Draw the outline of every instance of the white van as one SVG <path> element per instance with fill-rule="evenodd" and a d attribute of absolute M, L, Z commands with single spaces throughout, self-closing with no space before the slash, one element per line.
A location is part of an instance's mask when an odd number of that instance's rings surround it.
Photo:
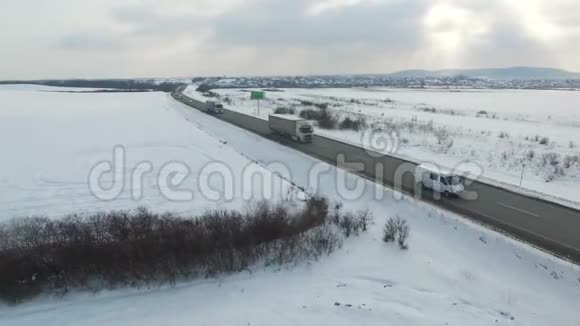
<path fill-rule="evenodd" d="M 455 196 L 464 191 L 464 177 L 451 171 L 444 171 L 438 168 L 430 167 L 424 164 L 420 164 L 415 170 L 415 182 L 423 188 L 431 189 L 436 192 L 441 193 L 445 196 Z"/>

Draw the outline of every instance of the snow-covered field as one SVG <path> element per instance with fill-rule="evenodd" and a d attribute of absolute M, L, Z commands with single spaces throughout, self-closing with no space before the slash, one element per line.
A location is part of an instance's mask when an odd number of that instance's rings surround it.
<path fill-rule="evenodd" d="M 367 234 L 345 240 L 344 247 L 328 257 L 281 269 L 257 267 L 248 272 L 177 284 L 175 288 L 131 289 L 97 293 L 72 293 L 63 298 L 44 297 L 16 306 L 0 306 L 0 325 L 267 325 L 463 325 L 579 325 L 577 304 L 580 299 L 580 268 L 552 257 L 455 216 L 410 199 L 394 200 L 390 189 L 378 188 L 385 198 L 375 200 L 377 186 L 350 174 L 347 178 L 364 186 L 362 195 L 352 200 L 344 200 L 346 210 L 368 209 L 374 214 L 374 223 Z M 94 208 L 147 206 L 162 210 L 188 210 L 219 206 L 202 197 L 183 203 L 172 202 L 159 195 L 155 187 L 145 189 L 142 203 L 125 197 L 105 204 L 89 196 L 86 178 L 93 163 L 110 158 L 113 146 L 126 145 L 128 161 L 150 160 L 155 167 L 164 162 L 181 160 L 190 165 L 192 175 L 198 175 L 203 165 L 216 160 L 225 162 L 232 167 L 254 163 L 265 169 L 271 162 L 288 162 L 293 181 L 299 186 L 309 185 L 309 172 L 314 166 L 324 170 L 316 187 L 308 190 L 321 193 L 334 200 L 341 199 L 337 190 L 338 171 L 333 167 L 173 101 L 166 93 L 113 94 L 77 94 L 0 91 L 1 129 L 2 216 L 69 212 Z M 396 215 L 405 218 L 411 226 L 410 249 L 402 251 L 381 241 L 382 227 L 386 219 Z M 247 203 L 237 198 L 221 207 L 240 208 Z"/>
<path fill-rule="evenodd" d="M 474 171 L 474 166 L 483 171 L 482 178 L 512 188 L 519 188 L 523 171 L 522 190 L 541 194 L 577 207 L 580 199 L 580 92 L 567 91 L 503 90 L 414 90 L 370 88 L 366 89 L 284 89 L 268 92 L 258 114 L 256 101 L 250 100 L 249 90 L 227 89 L 216 90 L 226 102 L 226 108 L 267 119 L 267 115 L 279 107 L 295 108 L 296 114 L 306 108 L 315 108 L 308 103 L 327 104 L 329 109 L 341 117 L 357 118 L 363 116 L 371 129 L 382 129 L 396 132 L 396 155 L 418 162 L 431 162 L 446 168 Z M 365 146 L 363 131 L 341 130 L 328 130 L 317 128 L 316 133 Z M 193 93 L 195 86 L 190 86 L 185 93 Z"/>
<path fill-rule="evenodd" d="M 0 159 L 0 221 L 19 216 L 40 215 L 52 216 L 114 208 L 129 209 L 142 205 L 161 211 L 170 209 L 180 212 L 199 213 L 208 208 L 225 207 L 237 207 L 245 201 L 242 197 L 242 171 L 263 170 L 234 149 L 201 131 L 191 127 L 174 109 L 173 100 L 162 93 L 119 93 L 111 94 L 91 93 L 83 94 L 36 92 L 33 86 L 0 88 L 0 147 L 2 151 Z M 115 187 L 123 186 L 119 193 L 101 191 L 96 183 L 91 189 L 87 185 L 92 170 L 101 181 L 103 191 L 112 186 L 113 174 L 99 169 L 99 162 L 112 162 L 116 145 L 123 149 L 125 162 L 120 168 Z M 211 192 L 202 191 L 208 184 L 213 190 L 224 186 L 220 180 L 206 175 L 222 166 L 218 162 L 227 162 L 234 180 L 233 201 L 213 197 Z M 292 194 L 289 184 L 274 176 L 280 186 L 272 187 L 279 193 L 272 193 L 274 199 Z M 172 181 L 170 173 L 182 171 L 182 165 L 167 165 L 172 162 L 182 162 L 190 171 L 182 182 L 178 177 Z M 149 167 L 150 171 L 143 174 L 142 182 L 134 184 L 135 172 Z M 179 189 L 169 187 L 173 181 L 181 181 Z M 106 201 L 99 200 L 93 193 L 107 199 L 115 199 Z M 162 171 L 168 174 L 166 179 L 158 177 Z M 45 91 L 48 87 L 40 86 L 39 90 Z M 138 202 L 132 197 L 142 197 Z M 253 189 L 256 194 L 262 189 Z M 174 195 L 176 200 L 167 200 Z"/>

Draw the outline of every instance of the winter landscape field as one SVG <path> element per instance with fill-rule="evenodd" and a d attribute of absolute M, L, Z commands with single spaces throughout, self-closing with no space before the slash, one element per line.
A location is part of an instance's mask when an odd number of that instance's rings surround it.
<path fill-rule="evenodd" d="M 524 191 L 572 206 L 578 206 L 580 195 L 580 143 L 580 92 L 560 90 L 415 89 L 362 88 L 340 89 L 266 89 L 266 100 L 261 101 L 259 113 L 256 100 L 250 100 L 249 89 L 215 89 L 227 108 L 266 119 L 269 114 L 277 111 L 309 117 L 300 112 L 316 112 L 325 109 L 337 120 L 333 126 L 320 126 L 315 130 L 317 134 L 365 146 L 365 137 L 370 132 L 381 130 L 388 135 L 388 153 L 419 162 L 428 162 L 460 171 L 470 171 L 488 182 L 519 191 Z M 186 92 L 195 93 L 195 86 L 190 86 Z"/>
<path fill-rule="evenodd" d="M 475 224 L 463 218 L 406 197 L 397 201 L 390 190 L 353 175 L 346 175 L 347 181 L 364 185 L 362 196 L 347 201 L 336 192 L 339 169 L 178 103 L 165 93 L 76 94 L 49 92 L 56 89 L 34 86 L 0 86 L 0 221 L 9 222 L 26 216 L 41 215 L 58 218 L 68 214 L 114 209 L 134 209 L 141 206 L 160 212 L 197 213 L 216 208 L 244 209 L 268 192 L 272 200 L 299 207 L 307 196 L 322 194 L 348 211 L 367 210 L 374 216 L 367 231 L 356 237 L 343 237 L 342 246 L 330 255 L 280 266 L 256 265 L 241 272 L 178 282 L 173 286 L 167 285 L 93 292 L 75 291 L 59 297 L 47 294 L 17 305 L 0 303 L 0 325 L 319 325 L 323 323 L 335 325 L 580 325 L 577 304 L 580 299 L 580 270 L 577 266 Z M 572 158 L 568 167 L 564 157 L 577 155 L 580 125 L 578 93 L 521 91 L 441 93 L 437 91 L 347 90 L 327 90 L 272 91 L 262 105 L 261 118 L 279 107 L 302 109 L 325 103 L 341 118 L 364 116 L 367 125 L 396 126 L 400 137 L 397 154 L 452 165 L 466 158 L 483 164 L 485 177 L 516 185 L 523 161 L 529 166 L 522 186 L 572 201 L 578 193 L 578 162 Z M 407 251 L 381 241 L 385 222 L 396 215 L 406 220 L 411 228 Z M 258 115 L 247 92 L 238 90 L 218 90 L 227 108 Z M 211 198 L 207 193 L 225 193 L 224 183 L 208 174 L 224 166 L 233 177 L 234 195 Z M 274 180 L 271 190 L 242 180 L 247 169 Z M 360 131 L 316 129 L 318 133 L 355 142 L 360 140 Z M 310 187 L 309 172 L 314 168 L 324 170 L 316 187 Z M 291 176 L 282 176 L 271 169 L 274 163 L 286 162 Z M 125 161 L 117 166 L 101 166 L 119 157 L 114 149 L 122 149 Z M 110 179 L 110 169 L 118 169 L 123 179 Z M 549 115 L 538 110 L 554 103 Z M 547 154 L 559 162 L 542 163 Z M 384 194 L 383 200 L 375 200 L 376 189 Z M 503 98 L 515 105 L 504 105 Z M 95 172 L 100 183 L 94 185 Z"/>
<path fill-rule="evenodd" d="M 243 169 L 263 169 L 229 146 L 197 129 L 188 128 L 188 124 L 173 107 L 172 100 L 157 93 L 135 94 L 100 94 L 96 93 L 78 94 L 47 92 L 48 87 L 38 87 L 38 92 L 32 87 L 3 87 L 0 93 L 2 105 L 0 113 L 0 142 L 3 153 L 0 165 L 2 172 L 0 179 L 0 220 L 21 216 L 42 215 L 58 216 L 70 213 L 112 209 L 135 208 L 135 202 L 161 211 L 174 210 L 202 211 L 209 208 L 238 206 L 244 202 L 241 186 L 233 193 L 231 202 L 205 200 L 200 191 L 201 180 L 205 175 L 190 173 L 187 179 L 182 181 L 185 190 L 192 199 L 169 201 L 165 198 L 171 191 L 161 192 L 158 177 L 166 165 L 172 162 L 182 162 L 193 171 L 200 172 L 212 162 L 228 162 L 233 170 L 232 175 L 241 177 Z M 123 156 L 116 156 L 124 161 L 119 180 L 112 180 L 113 174 L 97 166 L 101 162 L 113 162 L 115 146 L 122 150 Z M 114 186 L 121 188 L 112 201 L 99 200 L 110 195 L 104 191 L 99 198 L 99 187 L 87 187 L 92 172 L 103 183 L 102 190 Z M 150 167 L 150 171 L 144 174 L 140 184 L 132 183 L 133 171 Z M 284 183 L 280 180 L 281 193 L 273 193 L 272 197 L 287 195 Z M 208 176 L 206 183 L 219 189 L 220 184 Z M 133 188 L 137 188 L 143 200 L 135 201 L 133 197 L 139 194 Z M 258 193 L 260 189 L 246 190 Z"/>

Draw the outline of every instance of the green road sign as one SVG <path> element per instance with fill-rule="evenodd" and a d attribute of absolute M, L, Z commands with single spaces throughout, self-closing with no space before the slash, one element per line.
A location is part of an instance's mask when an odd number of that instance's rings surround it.
<path fill-rule="evenodd" d="M 252 91 L 251 94 L 251 99 L 257 100 L 261 100 L 265 98 L 265 92 L 261 91 Z"/>

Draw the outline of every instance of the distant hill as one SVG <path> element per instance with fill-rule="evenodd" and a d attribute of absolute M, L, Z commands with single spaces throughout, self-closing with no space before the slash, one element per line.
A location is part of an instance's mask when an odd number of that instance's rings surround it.
<path fill-rule="evenodd" d="M 442 77 L 463 76 L 477 78 L 483 78 L 501 80 L 527 80 L 538 79 L 542 80 L 551 79 L 580 79 L 580 73 L 569 72 L 561 69 L 534 67 L 511 67 L 507 68 L 475 69 L 464 69 L 426 70 L 407 70 L 389 74 L 390 77 L 402 78 L 406 77 L 411 78 Z"/>

